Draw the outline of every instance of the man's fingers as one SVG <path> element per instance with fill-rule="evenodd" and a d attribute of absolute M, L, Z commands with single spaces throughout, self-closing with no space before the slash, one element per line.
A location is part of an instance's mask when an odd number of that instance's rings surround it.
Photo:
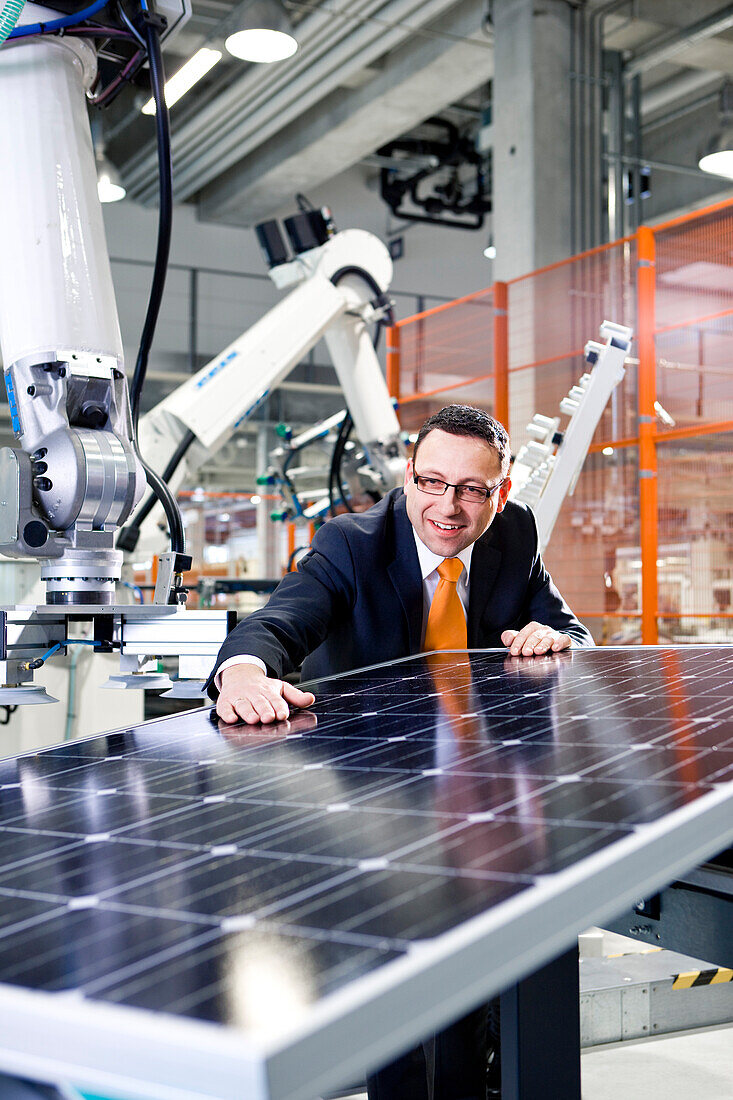
<path fill-rule="evenodd" d="M 282 694 L 284 699 L 294 706 L 301 708 L 311 706 L 315 701 L 315 696 L 310 692 L 306 692 L 284 681 L 282 687 Z"/>
<path fill-rule="evenodd" d="M 519 631 L 508 630 L 502 633 L 501 640 L 508 648 L 511 656 L 525 656 L 542 655 L 550 651 L 557 652 L 567 648 L 573 643 L 569 635 L 558 632 L 548 626 L 532 621 Z"/>
<path fill-rule="evenodd" d="M 315 700 L 315 696 L 309 692 L 304 692 L 294 686 L 282 681 L 271 679 L 249 687 L 247 693 L 235 694 L 223 692 L 220 696 L 217 705 L 217 715 L 224 721 L 230 723 L 241 721 L 251 725 L 262 723 L 267 724 L 287 720 L 290 714 L 290 705 L 297 707 L 309 707 Z"/>
<path fill-rule="evenodd" d="M 239 716 L 230 702 L 224 696 L 220 695 L 217 701 L 216 712 L 218 717 L 223 721 L 229 723 L 233 723 L 239 720 Z"/>
<path fill-rule="evenodd" d="M 527 637 L 521 649 L 522 656 L 530 656 L 542 651 L 540 648 L 547 636 L 545 632 L 547 628 L 541 628 L 533 630 Z"/>
<path fill-rule="evenodd" d="M 537 629 L 541 625 L 535 622 L 531 622 L 520 630 L 514 633 L 514 637 L 511 641 L 509 646 L 511 654 L 515 656 L 525 653 L 525 648 L 530 637 Z"/>

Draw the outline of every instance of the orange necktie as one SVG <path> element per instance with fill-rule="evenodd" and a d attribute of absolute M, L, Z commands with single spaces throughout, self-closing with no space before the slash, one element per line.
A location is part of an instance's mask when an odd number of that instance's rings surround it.
<path fill-rule="evenodd" d="M 447 558 L 437 568 L 440 579 L 430 607 L 425 638 L 425 650 L 467 649 L 467 628 L 465 615 L 457 591 L 457 583 L 463 569 L 463 564 L 459 558 Z"/>

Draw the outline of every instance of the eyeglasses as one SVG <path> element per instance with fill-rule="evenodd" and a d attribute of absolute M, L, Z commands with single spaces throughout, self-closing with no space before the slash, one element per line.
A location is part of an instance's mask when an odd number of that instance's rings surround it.
<path fill-rule="evenodd" d="M 438 496 L 444 495 L 448 488 L 454 488 L 458 499 L 470 503 L 484 503 L 505 483 L 506 477 L 492 487 L 482 487 L 464 484 L 456 485 L 434 478 L 413 474 L 413 481 L 419 490 L 429 495 Z"/>

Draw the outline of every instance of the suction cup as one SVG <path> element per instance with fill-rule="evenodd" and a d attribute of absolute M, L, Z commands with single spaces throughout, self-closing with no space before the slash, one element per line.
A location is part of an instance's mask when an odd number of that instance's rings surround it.
<path fill-rule="evenodd" d="M 108 689 L 121 689 L 154 690 L 167 689 L 173 687 L 171 679 L 166 673 L 153 673 L 122 674 L 110 676 L 107 682 L 102 687 Z"/>
<path fill-rule="evenodd" d="M 36 705 L 59 702 L 57 698 L 49 695 L 43 686 L 29 685 L 25 686 L 6 687 L 0 688 L 0 705 Z"/>
<path fill-rule="evenodd" d="M 203 699 L 207 698 L 203 690 L 205 680 L 184 680 L 180 679 L 174 681 L 171 689 L 163 693 L 162 698 L 184 699 Z"/>

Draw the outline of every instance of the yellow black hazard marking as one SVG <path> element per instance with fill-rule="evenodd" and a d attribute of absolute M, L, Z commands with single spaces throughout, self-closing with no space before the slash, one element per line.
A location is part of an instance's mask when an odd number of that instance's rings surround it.
<path fill-rule="evenodd" d="M 733 981 L 733 969 L 723 968 L 716 968 L 708 970 L 684 972 L 674 976 L 672 989 L 686 989 L 725 983 Z"/>

